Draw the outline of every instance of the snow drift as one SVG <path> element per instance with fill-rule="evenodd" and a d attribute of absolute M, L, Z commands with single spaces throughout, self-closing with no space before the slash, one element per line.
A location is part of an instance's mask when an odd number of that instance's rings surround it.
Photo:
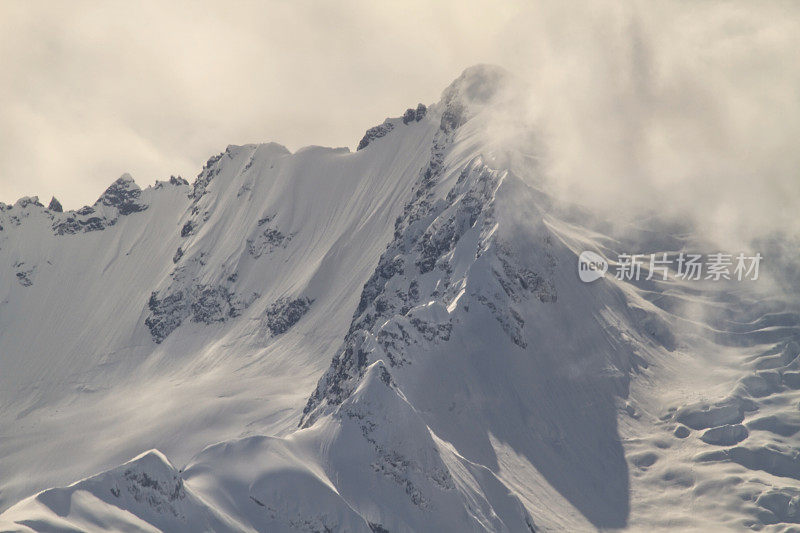
<path fill-rule="evenodd" d="M 92 205 L 68 213 L 30 197 L 0 208 L 0 259 L 7 274 L 0 283 L 0 428 L 0 498 L 2 526 L 11 530 L 312 531 L 509 531 L 760 527 L 798 522 L 798 333 L 797 303 L 741 285 L 661 281 L 578 281 L 577 255 L 587 249 L 608 257 L 621 252 L 675 252 L 698 245 L 692 233 L 644 223 L 617 236 L 590 212 L 563 208 L 536 185 L 539 168 L 530 154 L 485 141 L 485 127 L 514 103 L 515 79 L 497 67 L 468 68 L 432 106 L 419 105 L 368 130 L 357 151 L 309 147 L 292 154 L 278 144 L 232 146 L 210 159 L 192 184 L 175 177 L 143 190 L 127 175 L 120 178 Z"/>

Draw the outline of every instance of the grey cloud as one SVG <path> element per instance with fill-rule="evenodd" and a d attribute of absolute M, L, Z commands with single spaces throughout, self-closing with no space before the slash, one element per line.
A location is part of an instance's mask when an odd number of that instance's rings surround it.
<path fill-rule="evenodd" d="M 558 195 L 605 210 L 638 216 L 654 211 L 691 218 L 708 237 L 760 236 L 777 230 L 797 232 L 796 210 L 800 204 L 800 152 L 796 148 L 800 127 L 800 6 L 789 2 L 491 2 L 474 0 L 438 2 L 273 2 L 75 2 L 1 3 L 0 16 L 8 29 L 0 37 L 0 77 L 0 199 L 9 202 L 24 194 L 57 195 L 69 209 L 93 201 L 104 187 L 123 172 L 130 172 L 142 185 L 175 173 L 191 178 L 206 158 L 231 143 L 278 141 L 294 149 L 310 144 L 353 147 L 365 129 L 419 101 L 430 103 L 465 66 L 481 62 L 500 64 L 527 80 L 530 90 L 511 122 L 498 121 L 489 132 L 495 140 L 532 142 L 530 133 L 514 135 L 521 127 L 536 131 L 548 186 Z"/>

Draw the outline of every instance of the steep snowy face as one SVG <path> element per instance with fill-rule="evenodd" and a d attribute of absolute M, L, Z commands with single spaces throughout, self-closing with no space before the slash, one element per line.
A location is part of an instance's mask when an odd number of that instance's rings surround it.
<path fill-rule="evenodd" d="M 396 130 L 359 153 L 310 146 L 292 154 L 278 144 L 232 146 L 209 160 L 192 186 L 177 176 L 141 190 L 128 175 L 112 184 L 94 204 L 71 212 L 45 208 L 36 198 L 23 198 L 14 205 L 0 205 L 0 263 L 7 274 L 0 279 L 0 422 L 4 430 L 0 445 L 0 508 L 31 493 L 98 472 L 154 446 L 183 462 L 208 444 L 254 432 L 279 432 L 293 427 L 312 387 L 331 360 L 330 347 L 341 341 L 362 287 L 392 232 L 392 225 L 418 172 L 429 156 L 431 139 L 438 125 L 423 116 L 406 124 L 398 117 Z M 86 442 L 92 442 L 96 452 L 86 453 Z"/>
<path fill-rule="evenodd" d="M 587 249 L 607 258 L 630 252 L 673 254 L 701 246 L 688 232 L 647 224 L 616 236 L 590 213 L 559 205 L 538 188 L 536 159 L 487 140 L 486 130 L 498 113 L 513 113 L 517 81 L 497 66 L 468 68 L 432 106 L 419 105 L 367 131 L 356 152 L 309 147 L 292 154 L 278 144 L 232 146 L 208 161 L 192 186 L 178 177 L 143 190 L 124 175 L 93 206 L 65 214 L 30 197 L 0 208 L 0 257 L 16 276 L 2 279 L 0 427 L 12 429 L 0 444 L 4 506 L 29 496 L 0 515 L 0 524 L 10 530 L 97 529 L 184 531 L 591 531 L 599 529 L 753 529 L 797 523 L 800 318 L 796 298 L 741 284 L 606 278 L 585 284 L 577 277 L 578 255 Z M 177 471 L 160 452 L 151 451 L 117 468 L 109 468 L 154 446 L 185 467 Z M 83 477 L 77 484 L 29 495 Z"/>
<path fill-rule="evenodd" d="M 446 90 L 437 108 L 442 116 L 427 165 L 421 171 L 410 199 L 395 222 L 394 236 L 364 288 L 345 341 L 305 407 L 301 427 L 313 427 L 328 416 L 335 420 L 349 416 L 346 406 L 365 381 L 379 379 L 414 410 L 433 435 L 455 447 L 464 458 L 498 473 L 504 466 L 497 461 L 502 446 L 510 445 L 550 487 L 551 498 L 562 498 L 598 527 L 621 527 L 628 515 L 628 472 L 616 426 L 617 403 L 627 395 L 630 371 L 637 366 L 634 346 L 597 344 L 616 321 L 623 321 L 642 346 L 663 349 L 641 328 L 624 306 L 611 305 L 617 316 L 602 316 L 610 307 L 598 297 L 616 298 L 612 288 L 597 296 L 575 287 L 573 269 L 558 266 L 575 264 L 575 255 L 545 223 L 541 198 L 509 172 L 488 167 L 481 156 L 458 148 L 460 128 L 485 110 L 481 106 L 492 103 L 491 87 L 498 88 L 495 71 L 469 71 Z M 353 435 L 370 441 L 374 428 L 402 425 L 391 413 L 370 413 L 358 418 L 371 431 Z M 405 464 L 424 465 L 420 452 L 386 444 L 389 456 L 402 457 Z M 415 498 L 421 509 L 449 491 L 437 486 L 429 494 L 421 489 Z M 514 512 L 503 520 L 532 521 L 523 513 Z M 391 468 L 391 461 L 377 460 L 378 470 Z M 409 477 L 397 475 L 396 483 L 413 485 Z M 529 488 L 518 488 L 527 498 L 538 498 Z M 397 517 L 383 517 L 381 524 L 392 523 Z M 489 501 L 489 507 L 502 506 L 499 501 Z M 378 363 L 382 370 L 369 372 Z M 441 477 L 435 470 L 426 474 Z"/>

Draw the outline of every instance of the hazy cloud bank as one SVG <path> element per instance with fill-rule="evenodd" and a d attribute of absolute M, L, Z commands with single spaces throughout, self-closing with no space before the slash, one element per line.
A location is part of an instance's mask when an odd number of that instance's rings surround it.
<path fill-rule="evenodd" d="M 9 202 L 24 194 L 57 195 L 69 208 L 92 202 L 107 184 L 127 170 L 143 185 L 175 173 L 192 178 L 207 157 L 231 143 L 278 141 L 294 149 L 310 144 L 353 146 L 367 128 L 419 101 L 430 103 L 464 67 L 481 62 L 500 64 L 524 78 L 531 87 L 513 121 L 499 120 L 488 133 L 502 139 L 530 140 L 513 132 L 534 125 L 544 152 L 543 166 L 549 185 L 562 196 L 602 210 L 640 216 L 658 211 L 695 220 L 700 231 L 717 240 L 774 234 L 777 229 L 797 235 L 800 200 L 800 5 L 788 2 L 483 2 L 473 0 L 453 2 L 164 2 L 2 3 L 0 14 L 7 30 L 0 34 L 0 58 L 4 64 L 0 95 L 0 200 Z"/>

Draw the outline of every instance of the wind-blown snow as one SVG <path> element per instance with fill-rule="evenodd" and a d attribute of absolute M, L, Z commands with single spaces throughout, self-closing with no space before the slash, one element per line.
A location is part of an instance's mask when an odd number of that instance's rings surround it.
<path fill-rule="evenodd" d="M 419 106 L 368 131 L 357 153 L 311 146 L 292 154 L 277 144 L 232 146 L 209 160 L 192 186 L 178 177 L 143 190 L 124 175 L 91 207 L 63 214 L 31 197 L 0 209 L 0 260 L 9 274 L 0 281 L 0 428 L 1 525 L 13 530 L 312 531 L 509 531 L 630 529 L 733 529 L 800 522 L 798 458 L 799 318 L 795 303 L 734 283 L 624 282 L 611 278 L 585 285 L 576 276 L 577 255 L 586 248 L 601 253 L 678 251 L 695 245 L 692 235 L 650 226 L 628 229 L 623 240 L 587 212 L 563 210 L 518 173 L 539 171 L 528 156 L 485 144 L 481 133 L 499 104 L 507 106 L 512 77 L 497 67 L 479 66 L 466 70 L 432 107 Z"/>

